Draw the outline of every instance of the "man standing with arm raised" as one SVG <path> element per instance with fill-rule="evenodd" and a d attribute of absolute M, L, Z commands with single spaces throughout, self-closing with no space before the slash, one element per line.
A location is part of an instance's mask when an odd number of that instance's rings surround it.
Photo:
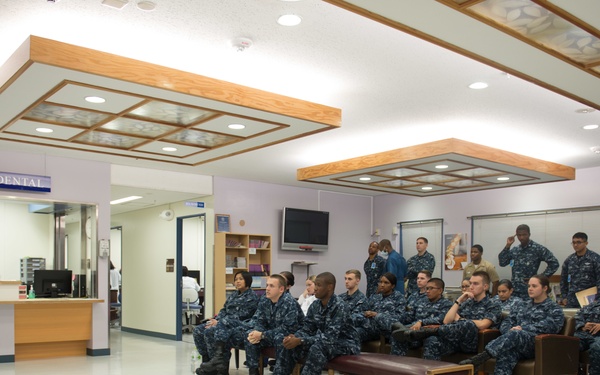
<path fill-rule="evenodd" d="M 530 229 L 528 225 L 522 224 L 516 228 L 516 234 L 508 237 L 505 248 L 498 254 L 499 266 L 504 267 L 510 264 L 512 267 L 512 281 L 514 288 L 513 294 L 523 299 L 528 299 L 528 280 L 534 275 L 538 274 L 538 270 L 541 262 L 547 263 L 547 269 L 542 273 L 549 278 L 556 272 L 559 267 L 558 261 L 551 251 L 542 245 L 530 240 Z M 515 241 L 515 237 L 519 240 L 520 245 L 510 248 Z"/>

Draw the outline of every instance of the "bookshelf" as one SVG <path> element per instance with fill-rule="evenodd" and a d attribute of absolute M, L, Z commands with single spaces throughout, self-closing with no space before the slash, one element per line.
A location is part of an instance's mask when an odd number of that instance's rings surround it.
<path fill-rule="evenodd" d="M 227 233 L 215 233 L 214 276 L 214 312 L 216 313 L 223 307 L 228 292 L 235 291 L 233 284 L 234 275 L 239 271 L 247 271 L 258 276 L 261 274 L 265 275 L 269 275 L 271 270 L 271 235 Z M 258 287 L 253 287 L 255 291 L 264 290 L 264 288 Z"/>

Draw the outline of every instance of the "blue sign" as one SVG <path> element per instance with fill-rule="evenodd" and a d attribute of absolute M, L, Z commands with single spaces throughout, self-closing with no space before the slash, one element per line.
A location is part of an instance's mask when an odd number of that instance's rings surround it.
<path fill-rule="evenodd" d="M 185 206 L 201 208 L 205 208 L 205 202 L 185 202 Z"/>
<path fill-rule="evenodd" d="M 20 190 L 40 192 L 51 192 L 51 176 L 41 176 L 4 172 L 0 172 L 0 189 Z"/>

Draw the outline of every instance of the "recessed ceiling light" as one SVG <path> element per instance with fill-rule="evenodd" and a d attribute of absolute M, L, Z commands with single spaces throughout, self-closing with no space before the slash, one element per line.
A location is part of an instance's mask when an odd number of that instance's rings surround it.
<path fill-rule="evenodd" d="M 300 16 L 293 14 L 285 14 L 287 15 L 283 15 L 278 18 L 277 23 L 283 26 L 295 26 L 301 23 L 302 20 Z"/>
<path fill-rule="evenodd" d="M 595 111 L 595 109 L 591 108 L 583 108 L 575 110 L 576 113 L 587 114 L 587 113 L 591 113 Z"/>
<path fill-rule="evenodd" d="M 470 84 L 468 87 L 472 89 L 484 89 L 488 87 L 488 84 L 484 82 L 477 82 Z"/>
<path fill-rule="evenodd" d="M 362 181 L 369 181 L 372 179 L 369 177 L 360 177 L 359 180 Z"/>
<path fill-rule="evenodd" d="M 424 190 L 430 190 L 434 189 L 430 186 L 425 186 L 420 189 Z"/>
<path fill-rule="evenodd" d="M 591 124 L 583 126 L 583 129 L 587 130 L 591 130 L 596 129 L 600 126 L 596 124 Z"/>
<path fill-rule="evenodd" d="M 238 130 L 245 129 L 246 126 L 242 124 L 231 124 L 227 127 L 233 130 Z"/>
<path fill-rule="evenodd" d="M 106 101 L 104 98 L 96 96 L 89 96 L 85 97 L 85 99 L 86 101 L 91 103 L 98 104 L 104 103 Z"/>
<path fill-rule="evenodd" d="M 152 11 L 156 8 L 156 4 L 154 2 L 150 1 L 141 1 L 137 3 L 137 8 L 144 11 Z"/>
<path fill-rule="evenodd" d="M 36 128 L 36 131 L 42 133 L 51 133 L 55 130 L 48 128 L 38 127 L 40 128 Z"/>
<path fill-rule="evenodd" d="M 140 199 L 143 197 L 141 196 L 131 196 L 127 197 L 111 201 L 110 202 L 111 205 L 115 205 L 120 204 L 131 201 L 135 200 Z"/>
<path fill-rule="evenodd" d="M 500 181 L 507 181 L 511 179 L 508 177 L 498 177 L 497 180 Z"/>
<path fill-rule="evenodd" d="M 439 164 L 441 165 L 436 165 L 435 168 L 438 169 L 446 169 L 450 166 L 443 164 Z"/>
<path fill-rule="evenodd" d="M 177 148 L 173 147 L 163 147 L 162 150 L 168 152 L 172 152 L 177 151 Z"/>

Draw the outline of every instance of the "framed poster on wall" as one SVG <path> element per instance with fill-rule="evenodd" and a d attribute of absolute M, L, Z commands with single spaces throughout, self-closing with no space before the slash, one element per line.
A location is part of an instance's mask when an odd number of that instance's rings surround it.
<path fill-rule="evenodd" d="M 224 214 L 215 214 L 215 218 L 216 232 L 223 232 L 227 233 L 231 232 L 230 221 L 230 215 Z"/>

